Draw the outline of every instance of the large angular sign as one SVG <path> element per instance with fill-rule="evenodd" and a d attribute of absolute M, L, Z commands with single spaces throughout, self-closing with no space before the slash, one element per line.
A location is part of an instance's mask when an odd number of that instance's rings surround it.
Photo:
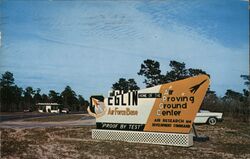
<path fill-rule="evenodd" d="M 96 123 L 97 129 L 123 130 L 132 131 L 160 132 L 179 133 L 189 133 L 192 127 L 192 124 L 198 111 L 209 86 L 209 77 L 205 75 L 200 75 L 198 76 L 189 78 L 140 90 L 126 93 L 115 91 L 110 93 L 109 97 L 101 99 L 97 97 L 92 97 L 91 105 L 88 109 L 89 114 L 96 117 Z"/>

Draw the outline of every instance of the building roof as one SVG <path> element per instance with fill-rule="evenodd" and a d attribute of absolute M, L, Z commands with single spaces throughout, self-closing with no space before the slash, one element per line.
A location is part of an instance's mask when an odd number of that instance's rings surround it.
<path fill-rule="evenodd" d="M 51 105 L 49 106 L 56 105 L 60 105 L 62 104 L 54 103 L 38 103 L 35 105 L 47 105 L 45 106 Z"/>

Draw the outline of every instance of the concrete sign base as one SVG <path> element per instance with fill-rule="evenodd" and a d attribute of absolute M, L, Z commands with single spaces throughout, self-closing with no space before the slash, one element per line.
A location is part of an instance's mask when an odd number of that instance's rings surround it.
<path fill-rule="evenodd" d="M 131 142 L 142 143 L 159 144 L 164 145 L 179 146 L 188 147 L 193 145 L 193 134 L 187 134 L 171 133 L 167 133 L 149 132 L 129 131 L 106 130 L 101 129 L 92 129 L 92 137 L 93 139 L 106 140 L 111 140 L 122 141 Z"/>

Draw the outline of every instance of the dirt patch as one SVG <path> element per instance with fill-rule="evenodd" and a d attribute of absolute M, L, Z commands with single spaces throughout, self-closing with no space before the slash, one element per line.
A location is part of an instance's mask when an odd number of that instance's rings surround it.
<path fill-rule="evenodd" d="M 232 120 L 227 119 L 222 123 L 215 126 L 200 125 L 196 127 L 199 134 L 200 134 L 209 136 L 210 140 L 206 142 L 194 142 L 193 146 L 188 148 L 180 147 L 157 145 L 148 144 L 132 143 L 113 141 L 103 141 L 91 139 L 91 129 L 96 128 L 93 126 L 59 127 L 23 129 L 11 129 L 1 128 L 1 158 L 91 158 L 112 158 L 126 159 L 133 158 L 178 158 L 182 159 L 191 158 L 250 158 L 250 123 L 238 123 Z"/>

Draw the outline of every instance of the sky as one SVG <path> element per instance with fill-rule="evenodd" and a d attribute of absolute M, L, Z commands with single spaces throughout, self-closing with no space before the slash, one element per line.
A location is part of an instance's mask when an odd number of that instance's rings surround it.
<path fill-rule="evenodd" d="M 120 78 L 134 78 L 141 88 L 145 88 L 144 77 L 137 75 L 144 60 L 152 59 L 160 62 L 163 75 L 170 70 L 169 64 L 170 60 L 174 60 L 185 63 L 187 68 L 200 68 L 211 75 L 211 87 L 219 96 L 223 96 L 227 89 L 231 89 L 241 92 L 245 88 L 243 79 L 239 75 L 249 74 L 249 23 L 248 2 L 239 0 L 219 0 L 202 1 L 198 0 L 186 1 L 182 0 L 150 1 L 132 1 L 128 0 L 114 1 L 55 1 L 51 0 L 38 1 L 18 0 L 9 1 L 5 0 L 0 2 L 0 25 L 1 37 L 0 60 L 0 74 L 9 71 L 13 73 L 17 85 L 23 87 L 31 86 L 35 89 L 40 87 L 43 93 L 48 93 L 51 89 L 61 92 L 68 84 L 76 93 L 88 98 L 92 95 L 99 94 L 106 96 L 112 85 Z"/>

